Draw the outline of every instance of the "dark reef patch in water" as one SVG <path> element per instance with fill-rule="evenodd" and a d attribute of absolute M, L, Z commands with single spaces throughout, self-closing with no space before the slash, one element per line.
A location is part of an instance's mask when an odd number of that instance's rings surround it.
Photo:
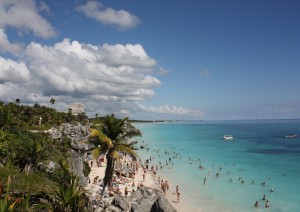
<path fill-rule="evenodd" d="M 297 153 L 299 154 L 300 152 L 294 149 L 295 150 L 281 149 L 250 149 L 246 152 L 252 153 L 265 154 L 297 154 Z"/>

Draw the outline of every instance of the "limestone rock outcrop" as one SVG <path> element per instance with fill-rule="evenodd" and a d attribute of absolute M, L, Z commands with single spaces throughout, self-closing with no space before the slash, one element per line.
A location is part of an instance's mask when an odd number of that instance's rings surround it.
<path fill-rule="evenodd" d="M 130 212 L 176 212 L 176 211 L 166 198 L 163 195 L 159 190 L 146 187 L 142 187 L 132 193 L 131 196 L 125 197 L 118 195 L 116 195 L 109 204 L 106 199 L 105 203 L 100 202 L 94 206 L 96 212 L 100 211 L 104 211 L 104 205 L 107 211 Z"/>
<path fill-rule="evenodd" d="M 93 149 L 94 147 L 93 145 L 87 142 L 89 134 L 90 134 L 90 129 L 89 125 L 84 126 L 79 123 L 75 125 L 69 123 L 65 123 L 56 128 L 54 127 L 47 131 L 52 139 L 59 140 L 66 138 L 70 139 L 71 143 L 70 142 L 71 146 L 72 152 L 70 159 L 68 157 L 71 170 L 75 175 L 79 177 L 79 185 L 83 185 L 87 183 L 87 179 L 84 175 L 83 173 L 83 169 L 84 165 L 83 164 L 85 155 L 87 151 Z"/>

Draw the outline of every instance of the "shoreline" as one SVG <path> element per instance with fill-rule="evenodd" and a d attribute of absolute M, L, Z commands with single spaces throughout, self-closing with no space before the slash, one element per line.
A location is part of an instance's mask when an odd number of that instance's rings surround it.
<path fill-rule="evenodd" d="M 120 189 L 121 195 L 125 197 L 125 187 L 129 192 L 128 196 L 130 196 L 132 191 L 132 183 L 134 182 L 136 188 L 138 184 L 143 184 L 143 186 L 148 187 L 159 190 L 163 193 L 163 192 L 158 184 L 158 176 L 162 180 L 167 180 L 171 183 L 166 177 L 162 176 L 158 173 L 154 175 L 151 170 L 147 170 L 145 174 L 145 181 L 143 181 L 143 169 L 141 164 L 139 164 L 137 172 L 134 178 L 123 178 L 128 183 L 121 184 Z M 89 175 L 89 182 L 84 188 L 89 194 L 90 200 L 96 200 L 100 199 L 100 188 L 99 183 L 94 183 L 95 176 L 98 179 L 103 179 L 105 171 L 106 166 L 106 162 L 102 162 L 99 168 L 95 160 L 91 160 L 90 159 L 89 164 L 93 161 L 93 165 L 92 165 L 90 174 Z M 189 211 L 199 211 L 198 207 L 196 210 L 186 201 L 186 200 L 183 196 L 185 195 L 181 192 L 179 187 L 180 199 L 177 203 L 176 185 L 170 184 L 169 190 L 167 191 L 165 196 L 168 201 L 173 207 L 175 209 L 179 212 L 187 210 Z"/>

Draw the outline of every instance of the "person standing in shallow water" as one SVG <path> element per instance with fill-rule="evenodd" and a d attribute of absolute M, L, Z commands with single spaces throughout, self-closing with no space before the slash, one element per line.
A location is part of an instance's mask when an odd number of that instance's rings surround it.
<path fill-rule="evenodd" d="M 270 207 L 269 201 L 267 200 L 266 199 L 265 207 L 268 208 Z"/>

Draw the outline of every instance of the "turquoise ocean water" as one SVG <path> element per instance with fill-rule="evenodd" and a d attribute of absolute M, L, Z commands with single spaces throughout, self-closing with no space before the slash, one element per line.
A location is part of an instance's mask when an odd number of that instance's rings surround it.
<path fill-rule="evenodd" d="M 179 186 L 181 197 L 187 200 L 189 204 L 201 211 L 290 211 L 295 212 L 300 211 L 300 120 L 253 120 L 249 121 L 209 121 L 162 123 L 134 123 L 144 134 L 139 143 L 145 145 L 149 148 L 139 150 L 139 154 L 143 160 L 155 157 L 150 161 L 154 166 L 160 162 L 163 167 L 159 174 L 168 178 L 171 183 Z M 268 209 L 264 208 L 265 201 L 261 200 L 264 194 L 271 205 Z M 235 138 L 230 141 L 223 140 L 223 134 L 230 134 Z M 299 134 L 297 138 L 284 138 L 288 133 Z M 252 207 L 257 200 L 260 205 L 259 209 Z M 206 182 L 204 187 L 204 177 L 206 177 Z M 199 165 L 205 167 L 200 170 Z M 265 187 L 261 183 L 265 181 Z M 274 192 L 269 191 L 274 188 Z"/>

